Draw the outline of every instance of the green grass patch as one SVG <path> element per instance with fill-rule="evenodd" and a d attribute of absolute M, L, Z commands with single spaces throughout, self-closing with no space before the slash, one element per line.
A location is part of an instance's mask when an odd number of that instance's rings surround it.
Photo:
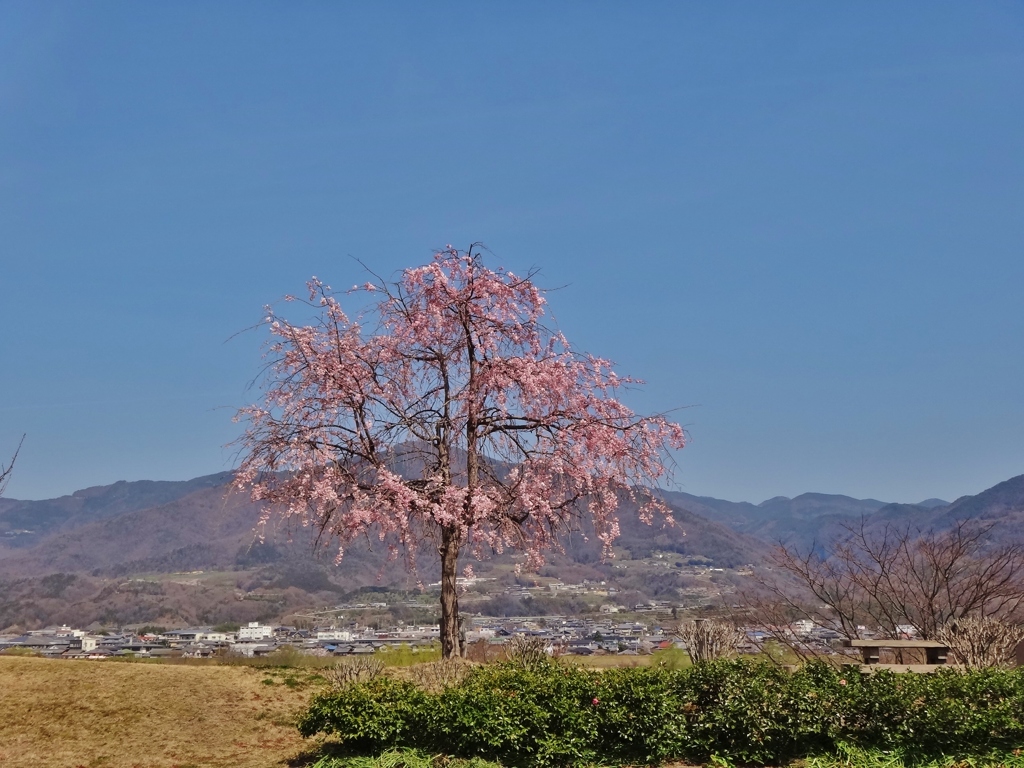
<path fill-rule="evenodd" d="M 439 661 L 441 657 L 441 648 L 439 643 L 435 643 L 427 647 L 420 647 L 415 650 L 408 646 L 402 646 L 375 653 L 372 657 L 391 667 L 405 667 L 417 664 Z"/>
<path fill-rule="evenodd" d="M 966 756 L 962 757 L 944 756 L 933 758 L 920 758 L 901 750 L 886 751 L 860 748 L 846 744 L 839 744 L 835 754 L 812 756 L 805 761 L 806 768 L 1024 768 L 1024 750 L 994 752 L 984 755 Z"/>
<path fill-rule="evenodd" d="M 682 669 L 692 666 L 692 662 L 688 653 L 682 649 L 674 647 L 656 651 L 652 654 L 652 659 L 651 664 L 655 666 L 661 665 L 669 669 L 675 670 Z"/>

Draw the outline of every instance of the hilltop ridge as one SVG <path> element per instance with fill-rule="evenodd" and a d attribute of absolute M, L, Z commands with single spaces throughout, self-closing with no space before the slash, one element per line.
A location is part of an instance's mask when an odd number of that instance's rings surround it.
<path fill-rule="evenodd" d="M 89 488 L 57 499 L 38 501 L 0 500 L 0 626 L 75 619 L 84 625 L 103 616 L 129 620 L 206 621 L 263 619 L 304 605 L 329 603 L 342 594 L 369 588 L 414 589 L 417 581 L 436 582 L 434 559 L 423 557 L 416 575 L 389 561 L 385 547 L 354 541 L 339 564 L 333 563 L 334 549 L 316 547 L 310 530 L 273 524 L 259 537 L 256 529 L 264 508 L 230 487 L 231 473 L 221 473 L 179 482 L 122 482 Z M 552 552 L 541 574 L 549 581 L 568 584 L 607 583 L 625 604 L 652 599 L 684 603 L 695 595 L 728 594 L 739 572 L 764 564 L 779 541 L 805 551 L 845 532 L 844 526 L 855 524 L 944 528 L 963 518 L 992 526 L 993 541 L 1024 538 L 1024 474 L 948 505 L 935 498 L 919 504 L 887 504 L 878 500 L 819 493 L 769 499 L 757 504 L 665 491 L 676 525 L 657 519 L 651 527 L 638 521 L 634 508 L 623 508 L 615 561 L 603 562 L 598 540 L 588 529 L 563 537 L 564 552 Z M 493 581 L 495 590 L 513 590 L 487 610 L 516 610 L 515 584 L 529 584 L 529 576 L 514 576 L 515 553 L 504 553 L 474 566 L 478 575 Z M 571 610 L 576 603 L 555 600 L 545 611 Z M 722 572 L 710 593 L 708 572 Z"/>

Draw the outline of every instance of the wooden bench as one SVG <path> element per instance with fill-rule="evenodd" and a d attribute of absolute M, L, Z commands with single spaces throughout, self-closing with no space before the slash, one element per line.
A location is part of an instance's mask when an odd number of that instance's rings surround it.
<path fill-rule="evenodd" d="M 863 665 L 872 669 L 888 668 L 897 671 L 907 671 L 910 667 L 915 671 L 930 671 L 939 666 L 946 665 L 949 652 L 948 646 L 940 642 L 923 640 L 895 640 L 880 639 L 876 640 L 847 640 L 842 644 L 846 647 L 861 649 Z M 926 663 L 922 665 L 892 664 L 879 664 L 880 652 L 883 648 L 895 650 L 924 650 Z"/>

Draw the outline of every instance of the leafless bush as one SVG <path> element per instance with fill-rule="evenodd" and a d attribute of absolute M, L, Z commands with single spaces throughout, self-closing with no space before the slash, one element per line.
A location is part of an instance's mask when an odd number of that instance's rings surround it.
<path fill-rule="evenodd" d="M 466 651 L 464 658 L 470 662 L 481 663 L 489 663 L 505 659 L 506 655 L 504 647 L 497 644 L 491 644 L 485 639 L 479 639 L 465 645 Z"/>
<path fill-rule="evenodd" d="M 521 635 L 514 635 L 506 646 L 506 655 L 508 660 L 528 668 L 534 667 L 548 660 L 549 657 L 547 653 L 548 640 L 544 638 Z"/>
<path fill-rule="evenodd" d="M 1012 621 L 1024 607 L 1024 546 L 1017 542 L 998 543 L 990 541 L 991 524 L 960 520 L 947 530 L 925 531 L 892 525 L 871 527 L 863 519 L 859 525 L 846 527 L 846 535 L 817 552 L 802 553 L 780 546 L 772 562 L 777 578 L 762 581 L 761 586 L 785 612 L 807 618 L 850 639 L 859 639 L 863 627 L 895 639 L 909 624 L 922 639 L 934 639 L 941 627 L 974 616 Z"/>
<path fill-rule="evenodd" d="M 340 688 L 355 684 L 372 680 L 381 675 L 384 669 L 384 664 L 380 660 L 370 657 L 361 657 L 357 656 L 340 660 L 332 667 L 325 670 L 322 674 L 333 686 Z"/>
<path fill-rule="evenodd" d="M 439 692 L 457 684 L 466 677 L 473 664 L 464 660 L 460 657 L 454 657 L 434 662 L 419 664 L 410 669 L 413 680 L 420 688 L 433 692 Z"/>
<path fill-rule="evenodd" d="M 729 623 L 707 619 L 698 619 L 680 624 L 675 633 L 685 645 L 693 663 L 697 664 L 733 655 L 737 649 L 745 640 L 745 636 Z"/>
<path fill-rule="evenodd" d="M 815 626 L 836 631 L 843 636 L 847 636 L 841 623 L 837 621 L 835 612 L 819 603 L 804 599 L 800 586 L 793 580 L 776 579 L 770 582 L 765 574 L 761 574 L 738 592 L 743 608 L 741 615 L 744 623 L 755 626 L 765 634 L 751 643 L 769 659 L 783 665 L 788 665 L 795 661 L 821 660 L 842 663 L 845 657 L 859 658 L 852 649 L 837 649 L 830 643 L 801 635 L 793 628 L 796 621 L 810 619 Z"/>
<path fill-rule="evenodd" d="M 955 661 L 971 669 L 1008 666 L 1013 662 L 1016 648 L 1024 639 L 1024 627 L 1011 625 L 991 618 L 982 618 L 968 617 L 946 625 L 937 632 L 937 639 L 949 647 Z"/>

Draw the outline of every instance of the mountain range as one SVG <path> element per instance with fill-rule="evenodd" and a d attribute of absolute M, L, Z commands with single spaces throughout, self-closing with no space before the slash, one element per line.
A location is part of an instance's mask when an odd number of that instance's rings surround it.
<path fill-rule="evenodd" d="M 81 573 L 116 573 L 177 571 L 188 568 L 229 566 L 284 549 L 300 556 L 312 549 L 310 537 L 301 531 L 270 530 L 269 541 L 253 548 L 261 508 L 230 487 L 231 473 L 221 473 L 183 481 L 137 481 L 87 488 L 59 498 L 35 501 L 0 498 L 0 574 L 33 575 L 58 572 Z M 658 548 L 689 556 L 701 556 L 725 568 L 762 559 L 769 548 L 780 543 L 804 549 L 839 534 L 843 526 L 860 521 L 943 528 L 960 519 L 976 519 L 996 526 L 1012 537 L 1024 535 L 1024 474 L 979 493 L 949 502 L 932 498 L 917 504 L 898 504 L 831 494 L 807 493 L 791 498 L 778 496 L 755 505 L 674 491 L 663 492 L 678 525 L 669 527 L 656 520 L 653 527 L 638 523 L 627 508 L 622 516 L 622 534 L 617 545 L 640 558 Z M 590 560 L 597 552 L 596 544 L 587 546 L 581 541 L 566 543 L 579 559 Z M 349 553 L 365 568 L 358 546 Z"/>
<path fill-rule="evenodd" d="M 228 605 L 231 592 L 239 602 L 256 586 L 299 590 L 316 597 L 382 584 L 410 587 L 416 581 L 370 543 L 349 545 L 340 564 L 332 565 L 333 552 L 315 552 L 311 532 L 272 526 L 261 540 L 255 532 L 262 510 L 244 494 L 230 488 L 230 472 L 181 481 L 136 481 L 89 488 L 53 500 L 27 501 L 0 498 L 0 629 L 12 615 L 22 622 L 58 586 L 81 576 L 80 586 L 93 578 L 95 587 L 144 574 L 174 574 L 202 570 L 240 573 L 239 582 L 228 585 L 218 604 Z M 947 502 L 932 498 L 915 505 L 808 492 L 794 498 L 776 497 L 757 504 L 697 496 L 675 491 L 664 492 L 677 524 L 656 521 L 651 527 L 637 521 L 634 510 L 622 510 L 618 556 L 638 560 L 657 553 L 675 553 L 675 560 L 728 568 L 764 563 L 779 542 L 805 550 L 842 533 L 844 525 L 857 524 L 942 528 L 964 518 L 991 524 L 993 539 L 1024 539 L 1024 478 L 1021 474 L 976 495 Z M 616 575 L 601 559 L 598 542 L 584 530 L 564 539 L 565 552 L 551 557 L 549 575 L 606 579 Z M 481 565 L 486 570 L 513 562 L 508 553 Z M 433 579 L 433 563 L 425 563 L 418 578 Z M 154 592 L 151 608 L 157 611 L 162 598 Z M 250 615 L 235 605 L 232 615 Z"/>

